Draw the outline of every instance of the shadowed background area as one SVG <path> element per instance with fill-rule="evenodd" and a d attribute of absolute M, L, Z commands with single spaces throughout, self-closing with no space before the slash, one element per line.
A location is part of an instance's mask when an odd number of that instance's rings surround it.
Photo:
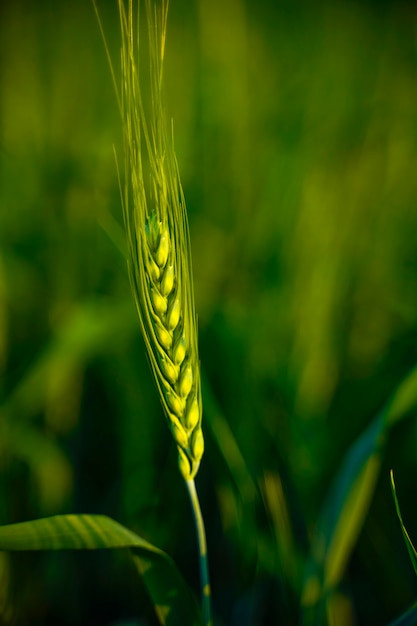
<path fill-rule="evenodd" d="M 349 510 L 337 540 L 347 553 L 338 575 L 320 601 L 308 581 L 309 566 L 319 558 L 314 551 L 314 533 L 329 497 L 336 515 L 344 505 L 329 490 L 346 454 L 359 458 L 354 446 L 417 362 L 417 12 L 413 3 L 216 0 L 170 0 L 165 72 L 167 111 L 174 120 L 176 149 L 189 214 L 202 365 L 206 452 L 197 480 L 206 521 L 216 623 L 232 626 L 286 624 L 343 626 L 387 624 L 415 600 L 416 581 L 402 538 L 389 485 L 388 469 L 393 466 L 405 522 L 411 536 L 417 537 L 417 438 L 414 402 L 386 435 L 376 475 L 360 510 Z M 176 454 L 149 370 L 127 276 L 121 205 L 113 149 L 121 156 L 121 124 L 107 62 L 92 4 L 88 0 L 56 1 L 15 0 L 0 7 L 0 524 L 60 513 L 107 513 L 171 554 L 189 583 L 198 591 L 196 549 L 190 507 L 176 464 Z M 157 622 L 140 580 L 125 553 L 68 554 L 0 554 L 0 623 L 5 625 L 152 626 Z M 101 0 L 98 6 L 118 76 L 120 36 L 116 2 Z M 310 611 L 321 602 L 323 614 Z"/>

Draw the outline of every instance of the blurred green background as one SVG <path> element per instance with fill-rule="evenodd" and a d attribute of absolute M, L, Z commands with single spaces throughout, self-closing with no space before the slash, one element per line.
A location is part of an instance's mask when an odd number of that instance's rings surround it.
<path fill-rule="evenodd" d="M 417 13 L 414 3 L 333 1 L 313 3 L 287 0 L 170 0 L 165 76 L 168 114 L 174 118 L 177 154 L 189 213 L 203 376 L 206 452 L 197 481 L 207 528 L 215 613 L 218 625 L 328 624 L 332 626 L 387 624 L 416 599 L 417 583 L 404 545 L 390 490 L 388 471 L 393 466 L 406 527 L 417 538 L 417 438 L 415 410 L 388 432 L 379 473 L 339 580 L 324 601 L 324 612 L 311 618 L 303 590 L 315 529 L 342 460 L 417 362 Z M 0 4 L 0 524 L 60 513 L 105 513 L 122 522 L 171 554 L 186 578 L 198 593 L 196 549 L 190 507 L 176 464 L 176 455 L 148 366 L 127 278 L 120 198 L 112 146 L 121 155 L 121 123 L 97 22 L 90 0 L 16 0 Z M 156 625 L 147 595 L 126 554 L 0 554 L 0 623 L 7 625 Z M 97 2 L 117 69 L 120 40 L 116 2 Z M 346 528 L 361 518 L 348 510 Z"/>

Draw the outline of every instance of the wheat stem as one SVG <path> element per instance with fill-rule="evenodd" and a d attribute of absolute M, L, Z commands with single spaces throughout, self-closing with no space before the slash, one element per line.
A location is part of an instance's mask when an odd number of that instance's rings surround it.
<path fill-rule="evenodd" d="M 203 518 L 196 489 L 194 479 L 185 481 L 188 491 L 194 517 L 199 553 L 200 580 L 202 600 L 202 622 L 203 626 L 212 626 L 211 615 L 211 591 L 208 564 L 207 550 L 205 530 Z"/>

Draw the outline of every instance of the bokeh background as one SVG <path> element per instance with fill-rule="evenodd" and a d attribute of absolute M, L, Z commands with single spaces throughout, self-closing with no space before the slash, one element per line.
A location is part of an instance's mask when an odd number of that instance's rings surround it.
<path fill-rule="evenodd" d="M 325 624 L 342 626 L 387 624 L 417 599 L 417 581 L 407 555 L 390 490 L 389 469 L 394 468 L 405 523 L 412 537 L 417 537 L 417 449 L 416 410 L 389 430 L 378 476 L 341 577 L 324 612 L 312 621 L 302 592 L 315 529 L 341 462 L 417 362 L 417 10 L 414 3 L 280 0 L 171 0 L 165 73 L 167 110 L 174 120 L 177 154 L 189 213 L 203 376 L 206 452 L 197 481 L 207 529 L 217 625 Z M 170 553 L 198 594 L 196 548 L 189 502 L 176 466 L 176 455 L 148 366 L 128 282 L 119 190 L 112 147 L 121 155 L 121 122 L 97 21 L 90 1 L 2 0 L 0 20 L 0 524 L 60 513 L 106 513 Z M 156 622 L 147 594 L 124 551 L 92 554 L 0 554 L 0 623 L 6 625 L 153 626 Z M 116 2 L 100 0 L 98 5 L 117 72 L 120 39 Z"/>

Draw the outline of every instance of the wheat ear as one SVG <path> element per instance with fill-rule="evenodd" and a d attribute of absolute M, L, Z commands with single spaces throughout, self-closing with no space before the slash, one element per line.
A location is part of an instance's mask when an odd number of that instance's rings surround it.
<path fill-rule="evenodd" d="M 136 15 L 133 9 L 133 0 L 128 0 L 127 11 L 123 0 L 118 0 L 122 37 L 121 63 L 123 88 L 119 91 L 111 59 L 97 8 L 93 0 L 109 63 L 123 124 L 125 180 L 121 187 L 124 219 L 129 251 L 128 258 L 129 275 L 147 351 L 168 423 L 178 449 L 180 470 L 186 482 L 194 517 L 199 550 L 203 626 L 211 626 L 211 598 L 204 524 L 194 481 L 204 450 L 204 441 L 201 427 L 202 407 L 195 307 L 194 300 L 189 230 L 184 198 L 175 154 L 172 129 L 167 132 L 162 95 L 162 79 L 168 5 L 168 0 L 145 0 L 149 39 L 150 79 L 150 96 L 146 115 L 141 93 L 139 70 L 139 0 Z M 150 184 L 145 184 L 145 170 Z"/>
<path fill-rule="evenodd" d="M 201 428 L 202 412 L 196 318 L 194 300 L 189 231 L 185 203 L 174 150 L 172 129 L 167 130 L 162 98 L 162 76 L 167 14 L 167 2 L 161 1 L 159 11 L 149 0 L 145 0 L 148 23 L 150 67 L 150 97 L 146 118 L 141 93 L 138 62 L 139 31 L 131 0 L 126 11 L 124 3 L 118 0 L 122 27 L 122 89 L 120 101 L 124 130 L 125 172 L 130 174 L 123 187 L 123 210 L 129 250 L 129 274 L 148 355 L 170 429 L 178 448 L 180 470 L 185 480 L 193 479 L 197 472 L 204 449 L 204 442 Z M 145 170 L 150 183 L 145 185 Z"/>

